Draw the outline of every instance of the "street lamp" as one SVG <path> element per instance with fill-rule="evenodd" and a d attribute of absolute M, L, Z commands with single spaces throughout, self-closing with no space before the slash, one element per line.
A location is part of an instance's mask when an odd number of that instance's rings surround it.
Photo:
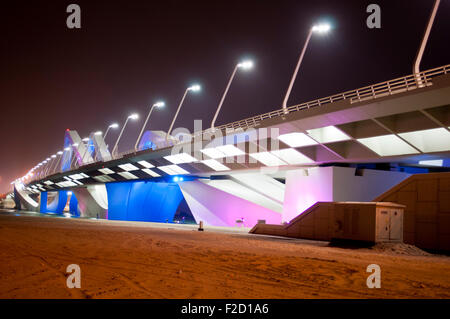
<path fill-rule="evenodd" d="M 189 91 L 196 92 L 200 91 L 201 89 L 200 85 L 196 84 L 194 84 L 186 89 L 184 94 L 181 100 L 177 110 L 175 114 L 173 119 L 166 136 L 166 141 L 167 141 L 169 137 L 176 119 L 183 103 L 186 96 Z"/>
<path fill-rule="evenodd" d="M 211 123 L 211 129 L 215 128 L 214 127 L 215 122 L 219 113 L 223 103 L 231 84 L 238 69 L 240 68 L 244 70 L 248 70 L 252 68 L 253 66 L 253 62 L 249 60 L 248 60 L 237 64 L 234 69 L 232 74 L 230 78 L 224 93 L 219 104 L 213 119 Z"/>
<path fill-rule="evenodd" d="M 120 140 L 125 128 L 127 124 L 130 119 L 135 120 L 137 120 L 139 118 L 138 114 L 133 114 L 129 116 L 128 116 L 122 129 L 114 146 L 112 151 L 112 155 L 114 154 L 118 146 L 118 144 Z"/>
<path fill-rule="evenodd" d="M 59 151 L 55 154 L 60 156 L 57 162 L 56 163 L 55 167 L 53 168 L 52 173 L 55 173 L 58 166 L 61 161 L 62 157 L 63 151 Z"/>
<path fill-rule="evenodd" d="M 146 126 L 152 112 L 155 107 L 158 108 L 163 108 L 165 105 L 165 103 L 161 101 L 158 102 L 152 105 L 145 121 L 142 128 L 140 133 L 137 139 L 135 146 L 135 151 L 137 151 L 139 142 L 141 138 Z"/>
<path fill-rule="evenodd" d="M 104 136 L 104 140 L 105 140 L 108 133 L 111 128 L 115 129 L 119 127 L 120 126 L 116 123 L 112 123 L 114 124 L 109 125 L 106 131 Z"/>
<path fill-rule="evenodd" d="M 331 28 L 332 27 L 328 24 L 317 24 L 319 25 L 314 25 L 309 31 L 307 38 L 302 51 L 299 58 L 298 62 L 292 77 L 288 88 L 283 102 L 283 108 L 286 114 L 288 113 L 287 110 L 287 102 L 289 97 L 295 80 L 300 66 L 304 56 L 306 50 L 313 32 L 315 32 L 321 34 L 327 33 Z"/>

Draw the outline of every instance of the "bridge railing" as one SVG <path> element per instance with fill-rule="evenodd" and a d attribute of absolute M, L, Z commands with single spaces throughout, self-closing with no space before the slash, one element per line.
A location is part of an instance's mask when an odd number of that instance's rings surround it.
<path fill-rule="evenodd" d="M 192 139 L 200 135 L 205 136 L 220 130 L 224 131 L 229 130 L 245 129 L 257 126 L 262 121 L 268 119 L 284 116 L 290 113 L 296 112 L 314 107 L 318 107 L 345 100 L 348 100 L 351 104 L 383 97 L 413 90 L 424 87 L 431 86 L 434 77 L 450 73 L 450 64 L 425 71 L 416 74 L 412 74 L 387 81 L 367 86 L 353 90 L 310 101 L 288 107 L 276 110 L 223 125 L 197 132 L 191 135 Z M 159 149 L 187 142 L 176 139 L 171 139 L 171 143 L 157 143 L 155 149 Z M 130 154 L 137 152 L 133 149 L 131 150 L 112 155 L 112 159 L 118 159 Z M 41 176 L 36 179 L 46 178 Z M 84 165 L 91 165 L 92 163 Z"/>

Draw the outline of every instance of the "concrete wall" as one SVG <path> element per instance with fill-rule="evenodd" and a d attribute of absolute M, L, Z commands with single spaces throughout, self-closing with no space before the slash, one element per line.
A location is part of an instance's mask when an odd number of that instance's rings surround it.
<path fill-rule="evenodd" d="M 430 173 L 426 174 L 417 174 L 412 176 L 398 185 L 375 199 L 379 201 L 388 201 L 406 205 L 404 217 L 404 241 L 422 248 L 442 250 L 450 250 L 450 173 Z"/>
<path fill-rule="evenodd" d="M 356 168 L 338 167 L 316 167 L 313 168 L 288 171 L 286 177 L 286 183 L 283 213 L 283 221 L 289 221 L 317 202 L 355 201 L 361 202 L 370 201 L 375 197 L 388 190 L 411 175 L 400 172 L 372 170 L 366 169 L 360 172 L 363 176 L 356 176 Z"/>

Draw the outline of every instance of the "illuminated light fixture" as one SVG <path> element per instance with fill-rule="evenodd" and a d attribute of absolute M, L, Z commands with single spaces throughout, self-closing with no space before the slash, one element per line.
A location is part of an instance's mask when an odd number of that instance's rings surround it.
<path fill-rule="evenodd" d="M 215 149 L 221 152 L 227 157 L 232 156 L 236 156 L 245 155 L 245 152 L 244 152 L 235 146 L 233 145 L 225 145 L 221 146 L 215 147 L 217 148 Z"/>
<path fill-rule="evenodd" d="M 321 143 L 328 143 L 340 141 L 350 140 L 351 138 L 346 134 L 339 129 L 334 126 L 326 126 L 328 127 L 324 127 L 315 129 L 307 130 L 308 134 L 312 137 L 317 141 Z"/>
<path fill-rule="evenodd" d="M 99 136 L 97 135 L 102 135 L 102 131 L 98 131 L 93 134 L 96 135 Z"/>
<path fill-rule="evenodd" d="M 437 159 L 439 160 L 425 160 L 419 161 L 419 165 L 433 166 L 442 167 L 443 165 L 443 160 L 441 159 Z"/>
<path fill-rule="evenodd" d="M 79 185 L 85 185 L 83 183 L 77 180 L 74 180 L 73 182 Z"/>
<path fill-rule="evenodd" d="M 164 156 L 164 158 L 174 164 L 178 164 L 189 163 L 197 161 L 197 159 L 186 153 L 180 153 L 174 155 Z"/>
<path fill-rule="evenodd" d="M 201 150 L 202 153 L 213 159 L 216 159 L 225 157 L 225 154 L 219 151 L 215 148 L 209 148 Z"/>
<path fill-rule="evenodd" d="M 115 180 L 115 179 L 107 175 L 101 175 L 103 176 L 98 176 L 92 177 L 96 180 L 100 182 L 106 183 L 107 182 L 114 182 Z"/>
<path fill-rule="evenodd" d="M 44 185 L 40 184 L 36 184 L 37 187 L 42 187 Z"/>
<path fill-rule="evenodd" d="M 64 176 L 63 178 L 69 181 L 73 180 L 67 176 Z"/>
<path fill-rule="evenodd" d="M 115 123 L 112 124 L 108 127 L 111 128 L 115 129 L 119 127 L 119 124 Z"/>
<path fill-rule="evenodd" d="M 57 153 L 58 155 L 62 155 L 64 153 L 62 151 L 58 151 Z"/>
<path fill-rule="evenodd" d="M 249 154 L 249 156 L 255 159 L 263 164 L 267 166 L 274 166 L 287 165 L 287 163 L 281 160 L 281 159 L 274 155 L 269 152 L 259 152 L 261 153 L 257 153 Z"/>
<path fill-rule="evenodd" d="M 249 69 L 253 68 L 254 64 L 253 61 L 249 60 L 247 60 L 242 62 L 237 65 L 240 68 L 245 69 Z"/>
<path fill-rule="evenodd" d="M 128 172 L 119 172 L 118 174 L 123 177 L 129 180 L 132 179 L 138 179 L 138 177 L 127 171 Z"/>
<path fill-rule="evenodd" d="M 68 195 L 72 195 L 73 194 L 72 191 L 68 191 L 67 194 Z"/>
<path fill-rule="evenodd" d="M 156 167 L 159 169 L 170 175 L 177 175 L 186 174 L 190 174 L 190 173 L 177 165 L 173 164 L 175 165 L 169 165 Z"/>
<path fill-rule="evenodd" d="M 152 170 L 148 168 L 144 168 L 146 169 L 142 169 L 142 171 L 149 175 L 153 177 L 160 177 L 160 175 Z"/>
<path fill-rule="evenodd" d="M 87 137 L 85 138 L 83 138 L 82 141 L 85 142 L 89 142 L 90 139 Z"/>
<path fill-rule="evenodd" d="M 78 147 L 79 145 L 79 143 L 75 143 L 71 145 L 74 147 Z"/>
<path fill-rule="evenodd" d="M 108 168 L 101 168 L 103 169 L 98 169 L 98 171 L 102 173 L 108 175 L 108 174 L 112 174 L 116 173 L 112 170 Z"/>
<path fill-rule="evenodd" d="M 64 147 L 64 151 L 70 151 L 70 147 L 66 147 L 65 149 Z"/>
<path fill-rule="evenodd" d="M 153 165 L 148 162 L 144 160 L 140 161 L 137 163 L 146 168 L 152 168 L 155 166 Z"/>
<path fill-rule="evenodd" d="M 314 163 L 314 161 L 308 157 L 302 154 L 294 149 L 283 149 L 281 150 L 271 151 L 271 155 L 272 154 L 280 158 L 284 161 L 291 165 L 305 164 Z"/>
<path fill-rule="evenodd" d="M 50 157 L 52 158 L 56 158 L 56 154 L 54 154 Z"/>
<path fill-rule="evenodd" d="M 87 178 L 85 177 L 81 174 L 72 174 L 74 175 L 69 175 L 70 178 L 74 180 L 77 180 Z"/>
<path fill-rule="evenodd" d="M 65 181 L 57 183 L 56 184 L 57 186 L 62 187 L 68 187 L 77 186 L 77 184 L 72 181 Z"/>
<path fill-rule="evenodd" d="M 132 171 L 139 170 L 139 168 L 129 163 L 126 164 L 118 165 L 118 167 L 126 171 Z"/>
<path fill-rule="evenodd" d="M 173 179 L 174 182 L 178 182 L 179 181 L 179 177 L 177 176 L 176 175 Z"/>
<path fill-rule="evenodd" d="M 447 129 L 443 128 L 437 128 L 433 129 L 429 129 L 397 134 L 401 137 L 419 149 L 423 152 L 435 152 L 446 151 L 450 150 L 450 133 Z"/>
<path fill-rule="evenodd" d="M 159 101 L 152 106 L 154 106 L 160 108 L 164 107 L 165 105 L 166 104 L 162 101 Z"/>
<path fill-rule="evenodd" d="M 52 185 L 55 183 L 51 181 L 44 181 L 43 183 L 47 185 Z"/>
<path fill-rule="evenodd" d="M 80 173 L 80 175 L 81 175 L 85 178 L 89 178 L 90 176 L 84 173 Z"/>
<path fill-rule="evenodd" d="M 207 159 L 209 160 L 204 160 L 200 162 L 204 164 L 207 166 L 216 171 L 226 171 L 231 169 L 216 160 L 212 159 Z"/>
<path fill-rule="evenodd" d="M 47 162 L 51 160 L 51 158 L 47 158 L 46 160 Z"/>
<path fill-rule="evenodd" d="M 331 30 L 331 26 L 328 24 L 317 24 L 319 25 L 315 25 L 312 27 L 312 31 L 315 32 L 321 33 L 325 33 Z"/>
<path fill-rule="evenodd" d="M 356 139 L 361 143 L 376 153 L 380 156 L 391 156 L 409 154 L 415 154 L 419 153 L 418 151 L 395 135 L 393 134 L 386 135 L 366 138 Z"/>
<path fill-rule="evenodd" d="M 197 92 L 201 90 L 201 86 L 197 84 L 195 84 L 191 86 L 187 89 L 194 92 Z"/>
<path fill-rule="evenodd" d="M 318 143 L 305 134 L 303 133 L 297 132 L 293 132 L 295 133 L 290 133 L 281 135 L 277 138 L 281 141 L 291 147 L 300 147 L 313 145 L 318 144 Z"/>

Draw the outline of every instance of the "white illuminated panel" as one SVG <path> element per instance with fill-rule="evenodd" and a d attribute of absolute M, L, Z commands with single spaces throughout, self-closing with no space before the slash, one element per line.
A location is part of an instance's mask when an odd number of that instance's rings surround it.
<path fill-rule="evenodd" d="M 179 154 L 164 156 L 164 158 L 174 164 L 178 164 L 189 163 L 197 161 L 197 159 L 186 153 L 181 153 Z"/>
<path fill-rule="evenodd" d="M 80 173 L 80 175 L 81 175 L 85 178 L 89 178 L 90 176 L 84 173 Z"/>
<path fill-rule="evenodd" d="M 317 142 L 310 138 L 310 137 L 303 133 L 297 132 L 293 133 L 284 134 L 279 136 L 278 139 L 291 147 L 301 147 L 306 146 L 313 145 L 317 144 Z"/>
<path fill-rule="evenodd" d="M 225 145 L 221 146 L 215 147 L 217 148 L 215 149 L 223 153 L 227 157 L 232 156 L 236 156 L 245 155 L 245 152 L 244 152 L 235 146 L 233 145 Z"/>
<path fill-rule="evenodd" d="M 213 159 L 216 159 L 225 157 L 225 154 L 221 152 L 214 148 L 207 148 L 200 151 L 209 157 Z"/>
<path fill-rule="evenodd" d="M 55 183 L 51 181 L 44 181 L 44 184 L 48 185 L 52 185 Z"/>
<path fill-rule="evenodd" d="M 176 165 L 169 165 L 165 166 L 161 166 L 157 168 L 159 169 L 170 175 L 187 174 L 189 174 L 189 172 L 180 167 Z"/>
<path fill-rule="evenodd" d="M 118 167 L 128 172 L 128 171 L 132 171 L 139 170 L 139 168 L 129 163 L 126 164 L 118 165 Z"/>
<path fill-rule="evenodd" d="M 36 184 L 37 187 L 42 187 L 44 185 L 39 184 Z"/>
<path fill-rule="evenodd" d="M 443 165 L 443 160 L 441 159 L 437 160 L 427 160 L 419 161 L 420 166 L 421 165 L 434 166 L 442 167 Z"/>
<path fill-rule="evenodd" d="M 212 169 L 216 171 L 223 171 L 230 170 L 230 168 L 229 168 L 218 161 L 213 159 L 209 159 L 207 160 L 203 160 L 202 163 L 206 165 Z"/>
<path fill-rule="evenodd" d="M 436 129 L 431 129 L 398 134 L 400 136 L 423 152 L 435 152 L 446 151 L 450 150 L 450 132 L 443 128 L 434 128 Z"/>
<path fill-rule="evenodd" d="M 100 182 L 104 182 L 104 183 L 108 182 L 112 182 L 116 180 L 111 177 L 106 175 L 100 175 L 102 176 L 98 176 L 92 177 L 96 180 Z"/>
<path fill-rule="evenodd" d="M 407 154 L 415 154 L 419 153 L 419 152 L 395 135 L 391 133 L 390 135 L 386 135 L 366 138 L 358 139 L 358 141 L 376 153 L 381 156 L 391 156 Z"/>
<path fill-rule="evenodd" d="M 77 186 L 77 184 L 72 181 L 63 181 L 65 182 L 60 182 L 55 184 L 58 185 L 60 187 L 66 187 Z"/>
<path fill-rule="evenodd" d="M 141 170 L 143 171 L 147 174 L 153 177 L 159 177 L 160 175 L 148 168 L 144 169 Z"/>
<path fill-rule="evenodd" d="M 102 173 L 107 175 L 110 174 L 114 174 L 115 172 L 108 168 L 101 168 L 103 169 L 98 169 L 98 171 Z"/>
<path fill-rule="evenodd" d="M 303 164 L 314 163 L 314 161 L 306 156 L 302 154 L 294 149 L 283 149 L 281 150 L 271 151 L 271 155 L 272 154 L 280 158 L 287 163 L 292 165 Z"/>
<path fill-rule="evenodd" d="M 74 180 L 73 182 L 79 185 L 85 185 L 83 183 L 77 180 Z"/>
<path fill-rule="evenodd" d="M 155 166 L 150 163 L 144 160 L 140 161 L 137 163 L 146 168 L 152 168 Z"/>
<path fill-rule="evenodd" d="M 72 181 L 70 180 L 72 179 L 66 176 L 62 177 L 68 181 Z"/>
<path fill-rule="evenodd" d="M 255 159 L 263 164 L 267 166 L 277 166 L 284 165 L 288 164 L 276 156 L 268 152 L 259 152 L 261 153 L 257 153 L 249 154 L 249 156 Z"/>
<path fill-rule="evenodd" d="M 118 174 L 125 178 L 129 180 L 132 179 L 138 179 L 138 177 L 127 171 L 128 172 L 119 172 Z"/>
<path fill-rule="evenodd" d="M 321 143 L 328 143 L 340 141 L 350 140 L 351 138 L 346 134 L 339 129 L 334 126 L 328 126 L 326 127 L 309 130 L 307 130 L 308 134 L 312 137 L 317 141 Z"/>
<path fill-rule="evenodd" d="M 74 175 L 70 175 L 69 177 L 74 180 L 84 179 L 85 177 L 81 174 L 72 174 Z"/>

